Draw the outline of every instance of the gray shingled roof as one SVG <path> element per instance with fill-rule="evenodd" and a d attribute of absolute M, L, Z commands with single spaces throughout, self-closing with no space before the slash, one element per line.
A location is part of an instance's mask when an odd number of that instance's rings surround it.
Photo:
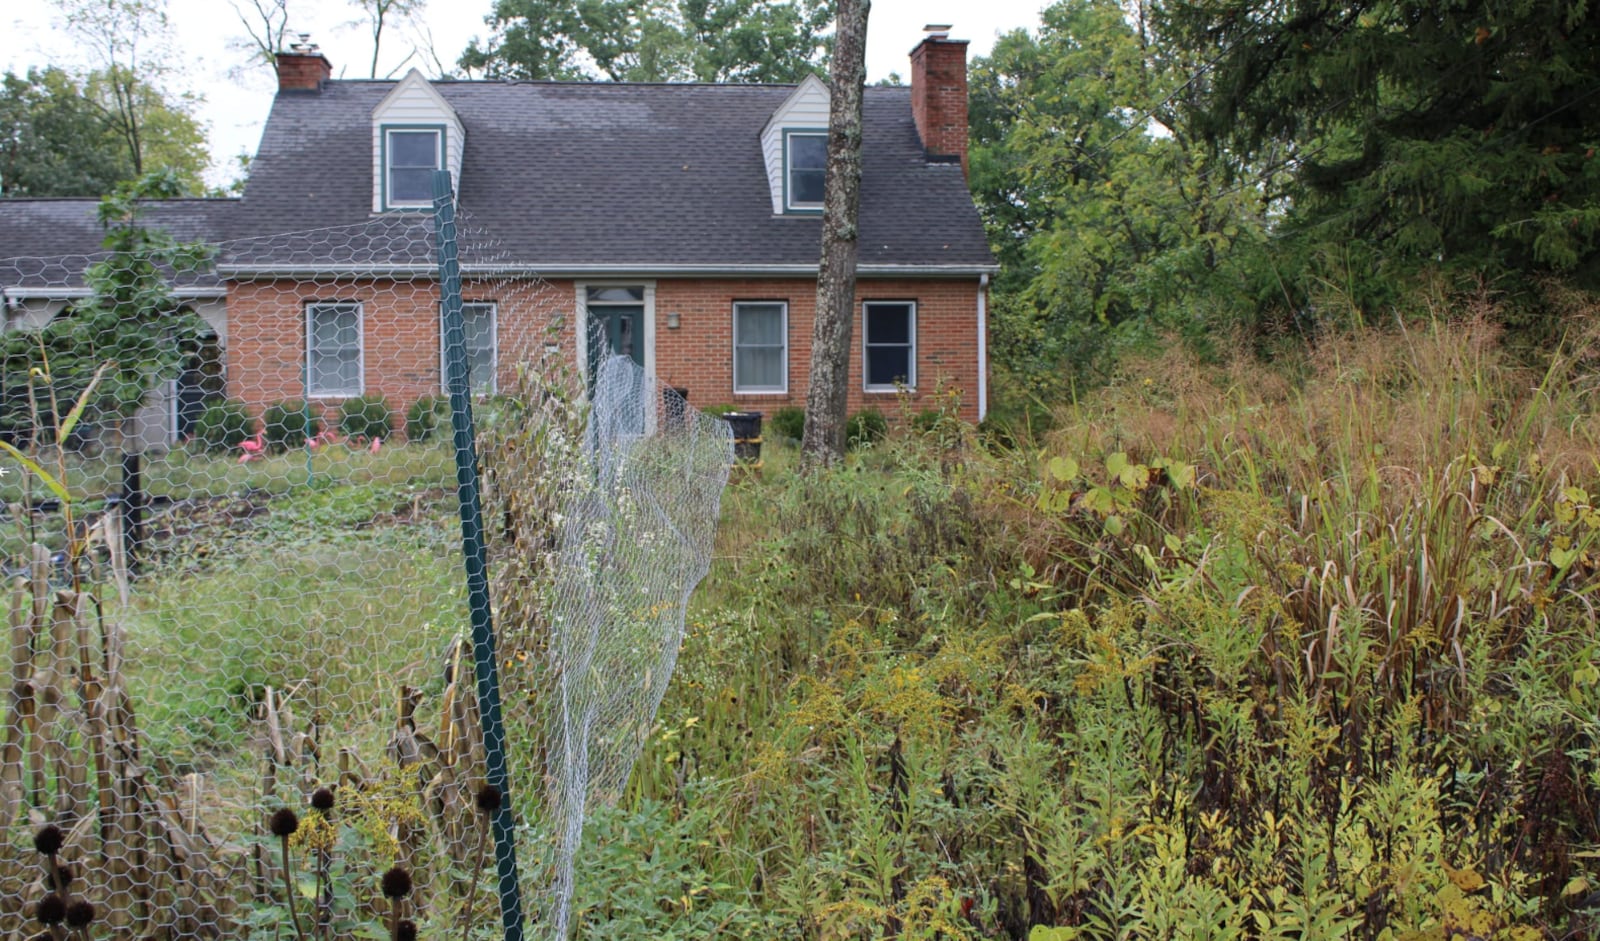
<path fill-rule="evenodd" d="M 553 273 L 614 267 L 638 270 L 815 267 L 819 255 L 820 221 L 816 216 L 774 216 L 758 136 L 771 115 L 793 91 L 793 86 L 507 82 L 440 82 L 433 85 L 457 112 L 466 135 L 459 201 L 464 221 L 495 245 L 463 248 L 463 263 L 502 261 Z M 372 218 L 371 110 L 394 88 L 394 81 L 333 81 L 317 92 L 279 94 L 252 166 L 236 238 L 321 230 L 313 239 L 261 238 L 230 247 L 226 265 L 296 266 L 347 253 L 354 263 L 369 264 L 383 257 L 425 263 L 430 228 L 413 213 Z M 872 87 L 866 91 L 859 265 L 868 270 L 904 266 L 985 269 L 995 264 L 958 163 L 928 161 L 912 123 L 909 89 Z"/>
<path fill-rule="evenodd" d="M 99 200 L 90 198 L 0 198 L 0 287 L 46 293 L 53 288 L 81 287 L 83 268 L 107 255 L 102 246 L 105 233 L 96 216 Z M 143 202 L 141 220 L 148 226 L 164 230 L 180 241 L 220 242 L 232 229 L 231 218 L 241 202 L 236 199 L 178 199 Z M 200 290 L 220 289 L 221 283 L 214 272 L 188 273 L 176 279 L 179 287 Z"/>
<path fill-rule="evenodd" d="M 462 263 L 526 268 L 550 274 L 612 268 L 641 274 L 704 270 L 814 270 L 819 255 L 820 219 L 816 216 L 773 216 L 759 132 L 795 86 L 506 82 L 440 82 L 433 85 L 458 113 L 466 135 L 459 201 L 463 226 Z M 397 84 L 391 81 L 333 81 L 318 92 L 282 92 L 274 103 L 242 200 L 174 200 L 148 205 L 146 220 L 181 239 L 224 242 L 219 264 L 228 270 L 432 266 L 432 219 L 423 212 L 372 213 L 371 111 Z M 958 163 L 927 160 L 912 121 L 909 88 L 866 89 L 859 263 L 865 273 L 901 268 L 987 270 L 995 264 Z M 81 268 L 101 249 L 93 199 L 0 199 L 0 287 L 81 283 Z M 186 278 L 191 287 L 215 285 L 216 277 Z M 18 256 L 43 259 L 18 266 L 3 261 Z"/>

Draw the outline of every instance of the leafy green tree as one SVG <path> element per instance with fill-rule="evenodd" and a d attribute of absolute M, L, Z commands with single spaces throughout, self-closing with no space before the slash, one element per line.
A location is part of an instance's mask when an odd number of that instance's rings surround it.
<path fill-rule="evenodd" d="M 183 97 L 170 101 L 150 85 L 95 71 L 80 80 L 60 68 L 31 69 L 24 77 L 7 72 L 0 90 L 0 194 L 7 196 L 102 196 L 119 182 L 135 178 L 139 165 L 173 170 L 187 195 L 203 192 L 202 176 L 209 163 L 204 132 L 192 113 L 194 99 Z M 126 127 L 118 116 L 118 98 L 127 97 L 139 115 L 137 162 Z"/>
<path fill-rule="evenodd" d="M 0 196 L 97 196 L 110 191 L 117 182 L 132 175 L 131 159 L 98 105 L 87 96 L 81 84 L 67 72 L 54 68 L 30 69 L 24 77 L 8 72 L 0 89 Z"/>
<path fill-rule="evenodd" d="M 1264 223 L 1258 192 L 1233 186 L 1192 138 L 1174 101 L 1195 90 L 1184 82 L 1190 62 L 1158 50 L 1113 0 L 1064 0 L 1044 10 L 1038 33 L 1018 31 L 1000 38 L 990 55 L 973 65 L 971 183 L 1003 268 L 995 287 L 995 360 L 1012 384 L 1044 396 L 1058 395 L 1069 365 L 1079 375 L 1105 366 L 1117 350 L 1174 330 L 1191 330 L 1204 323 L 1208 307 L 1227 308 L 1242 276 L 1224 258 L 1242 240 L 1259 239 Z"/>
<path fill-rule="evenodd" d="M 140 221 L 141 201 L 181 196 L 184 186 L 175 171 L 160 170 L 121 184 L 101 201 L 97 214 L 105 232 L 106 257 L 88 266 L 83 276 L 92 296 L 37 331 L 12 331 L 1 340 L 0 437 L 17 445 L 55 427 L 56 417 L 65 413 L 94 382 L 94 390 L 85 410 L 84 433 L 102 421 L 115 421 L 132 416 L 155 383 L 175 376 L 186 353 L 196 347 L 205 324 L 198 316 L 183 309 L 171 295 L 169 276 L 195 270 L 209 263 L 209 248 L 199 243 L 179 243 L 163 231 L 147 228 Z"/>
<path fill-rule="evenodd" d="M 826 0 L 801 0 L 791 3 L 780 0 L 498 0 L 485 22 L 493 30 L 488 40 L 473 39 L 458 61 L 463 71 L 492 78 L 577 80 L 791 82 L 818 68 L 827 48 L 824 32 L 832 16 Z"/>
<path fill-rule="evenodd" d="M 692 78 L 704 82 L 793 83 L 823 68 L 829 46 L 826 32 L 832 19 L 834 4 L 820 0 L 680 0 L 678 7 L 683 32 L 693 49 Z"/>
<path fill-rule="evenodd" d="M 1356 305 L 1418 270 L 1436 268 L 1515 286 L 1542 272 L 1600 278 L 1600 121 L 1600 6 L 1543 0 L 1462 0 L 1448 4 L 1410 0 L 1316 0 L 1266 7 L 1243 0 L 1166 0 L 1154 17 L 1170 43 L 1216 57 L 1206 79 L 1211 93 L 1191 106 L 1190 119 L 1218 153 L 1230 152 L 1236 161 L 1278 161 L 1292 170 L 1278 233 L 1288 256 L 1306 259 L 1298 280 L 1305 285 L 1339 268 Z"/>
<path fill-rule="evenodd" d="M 200 100 L 191 94 L 170 96 L 161 92 L 157 87 L 114 67 L 111 71 L 90 73 L 84 84 L 85 94 L 98 105 L 108 124 L 124 145 L 132 171 L 123 179 L 128 180 L 152 171 L 169 171 L 178 179 L 179 195 L 198 195 L 204 192 L 203 176 L 211 161 L 204 129 L 194 115 Z"/>

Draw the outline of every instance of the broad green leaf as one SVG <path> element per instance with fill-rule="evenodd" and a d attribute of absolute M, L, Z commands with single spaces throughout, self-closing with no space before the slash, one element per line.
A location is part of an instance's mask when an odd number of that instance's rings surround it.
<path fill-rule="evenodd" d="M 1182 542 L 1180 538 L 1174 534 L 1169 533 L 1164 536 L 1164 543 L 1167 548 L 1174 553 L 1181 553 L 1182 547 Z"/>
<path fill-rule="evenodd" d="M 1104 525 L 1106 532 L 1113 536 L 1119 536 L 1125 531 L 1125 524 L 1122 518 L 1117 515 L 1111 515 L 1106 518 Z"/>
<path fill-rule="evenodd" d="M 1142 464 L 1128 464 L 1118 474 L 1119 480 L 1124 487 L 1133 491 L 1141 491 L 1148 485 L 1150 477 L 1150 471 L 1148 467 Z"/>
<path fill-rule="evenodd" d="M 1115 508 L 1115 500 L 1109 489 L 1104 487 L 1095 487 L 1086 492 L 1081 499 L 1082 504 L 1094 513 L 1104 516 L 1112 512 Z"/>
<path fill-rule="evenodd" d="M 1576 549 L 1551 548 L 1550 553 L 1550 561 L 1559 571 L 1567 569 L 1577 560 L 1579 553 Z"/>
<path fill-rule="evenodd" d="M 1105 465 L 1109 473 L 1114 476 L 1120 476 L 1129 465 L 1129 463 L 1126 453 L 1118 451 L 1111 454 L 1106 458 Z"/>
<path fill-rule="evenodd" d="M 1179 461 L 1170 461 L 1165 468 L 1169 479 L 1175 489 L 1182 490 L 1187 489 L 1193 485 L 1196 477 L 1196 469 L 1195 465 Z"/>
<path fill-rule="evenodd" d="M 84 410 L 89 399 L 112 363 L 106 362 L 101 365 L 80 395 L 76 403 L 58 429 L 56 442 L 58 447 L 63 447 L 73 429 L 81 418 Z"/>
<path fill-rule="evenodd" d="M 1051 459 L 1048 466 L 1049 472 L 1054 479 L 1061 482 L 1069 482 L 1078 476 L 1080 469 L 1076 461 L 1071 458 L 1058 456 Z"/>
<path fill-rule="evenodd" d="M 71 503 L 71 497 L 64 485 L 54 476 L 9 443 L 0 440 L 0 450 L 9 455 L 23 465 L 25 469 L 39 478 L 64 503 Z"/>

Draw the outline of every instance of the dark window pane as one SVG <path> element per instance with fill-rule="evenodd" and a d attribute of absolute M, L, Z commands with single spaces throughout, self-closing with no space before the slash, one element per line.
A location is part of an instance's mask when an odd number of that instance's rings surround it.
<path fill-rule="evenodd" d="M 789 136 L 790 154 L 789 165 L 792 169 L 809 170 L 820 170 L 826 167 L 826 137 L 820 134 L 793 134 Z"/>
<path fill-rule="evenodd" d="M 792 170 L 790 176 L 790 185 L 789 198 L 791 205 L 812 204 L 822 204 L 824 197 L 825 175 L 823 171 Z"/>
<path fill-rule="evenodd" d="M 909 374 L 910 351 L 908 347 L 897 346 L 869 347 L 866 352 L 866 383 L 870 386 L 887 386 L 906 382 Z"/>
<path fill-rule="evenodd" d="M 911 342 L 911 305 L 901 304 L 870 304 L 866 307 L 865 326 L 867 344 L 888 343 L 904 344 Z"/>
<path fill-rule="evenodd" d="M 389 198 L 391 202 L 425 202 L 432 200 L 432 181 L 433 169 L 393 169 L 391 173 Z"/>
<path fill-rule="evenodd" d="M 414 168 L 437 169 L 438 151 L 438 131 L 395 131 L 390 133 L 389 144 L 390 166 L 396 168 Z"/>

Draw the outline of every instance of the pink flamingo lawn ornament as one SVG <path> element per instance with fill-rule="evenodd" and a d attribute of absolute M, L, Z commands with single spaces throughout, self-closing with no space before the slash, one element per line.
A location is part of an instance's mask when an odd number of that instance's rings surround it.
<path fill-rule="evenodd" d="M 242 452 L 239 458 L 239 463 L 245 463 L 264 456 L 265 452 L 264 432 L 258 431 L 255 435 L 241 442 L 240 447 Z"/>
<path fill-rule="evenodd" d="M 369 452 L 374 455 L 379 453 L 382 443 L 381 437 L 374 437 L 369 447 Z"/>
<path fill-rule="evenodd" d="M 337 433 L 331 428 L 327 428 L 308 440 L 308 446 L 313 450 L 318 450 L 321 446 L 338 442 L 340 439 Z"/>

